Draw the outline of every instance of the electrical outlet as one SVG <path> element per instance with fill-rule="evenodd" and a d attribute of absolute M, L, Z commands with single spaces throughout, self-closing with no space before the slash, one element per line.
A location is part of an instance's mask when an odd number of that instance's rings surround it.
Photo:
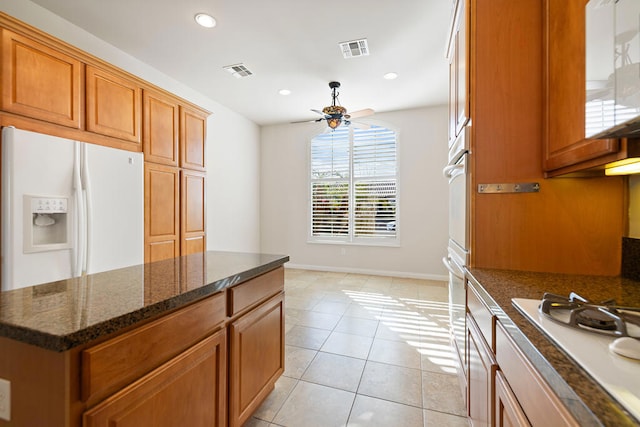
<path fill-rule="evenodd" d="M 10 381 L 4 379 L 0 379 L 0 419 L 10 421 L 11 397 Z"/>

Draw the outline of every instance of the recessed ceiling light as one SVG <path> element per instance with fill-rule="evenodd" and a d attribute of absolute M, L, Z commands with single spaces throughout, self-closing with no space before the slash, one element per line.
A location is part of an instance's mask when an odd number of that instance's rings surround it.
<path fill-rule="evenodd" d="M 203 13 L 197 13 L 194 18 L 197 23 L 202 26 L 208 28 L 212 28 L 216 26 L 216 20 L 210 15 Z"/>
<path fill-rule="evenodd" d="M 398 76 L 398 74 L 394 72 L 390 72 L 383 75 L 384 79 L 391 80 L 393 80 L 397 78 Z"/>
<path fill-rule="evenodd" d="M 290 95 L 291 93 L 291 91 L 287 89 L 282 89 L 277 92 L 281 95 L 286 96 L 286 95 Z"/>

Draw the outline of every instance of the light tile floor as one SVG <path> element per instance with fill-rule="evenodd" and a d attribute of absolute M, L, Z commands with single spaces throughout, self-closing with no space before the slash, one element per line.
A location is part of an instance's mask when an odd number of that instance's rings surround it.
<path fill-rule="evenodd" d="M 288 427 L 379 426 L 390 427 L 435 426 L 468 427 L 461 390 L 456 376 L 458 368 L 449 341 L 448 295 L 446 282 L 354 274 L 285 269 L 285 296 L 286 318 L 285 371 L 272 392 L 244 427 L 284 426 Z"/>

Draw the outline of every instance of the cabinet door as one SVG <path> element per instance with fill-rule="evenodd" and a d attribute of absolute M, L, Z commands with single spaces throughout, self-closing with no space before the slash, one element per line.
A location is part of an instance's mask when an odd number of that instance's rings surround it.
<path fill-rule="evenodd" d="M 205 113 L 197 110 L 188 108 L 183 106 L 180 110 L 180 166 L 184 168 L 205 171 L 205 166 L 206 115 Z"/>
<path fill-rule="evenodd" d="M 497 367 L 495 360 L 483 337 L 471 316 L 467 316 L 467 346 L 468 396 L 467 400 L 469 421 L 473 427 L 488 427 L 493 425 L 494 394 L 493 393 L 493 381 Z"/>
<path fill-rule="evenodd" d="M 149 90 L 144 90 L 143 95 L 143 149 L 145 157 L 145 161 L 174 166 L 178 166 L 179 111 L 178 101 L 166 95 Z"/>
<path fill-rule="evenodd" d="M 181 255 L 186 255 L 205 251 L 206 247 L 205 236 L 205 220 L 206 214 L 205 210 L 206 194 L 205 184 L 206 178 L 204 173 L 185 170 L 181 170 L 181 200 L 180 204 L 181 208 Z"/>
<path fill-rule="evenodd" d="M 545 66 L 545 88 L 546 101 L 544 147 L 544 171 L 550 171 L 570 167 L 582 163 L 586 167 L 602 164 L 616 159 L 616 154 L 621 148 L 620 143 L 617 139 L 585 140 L 585 8 L 586 0 L 545 0 L 546 15 L 544 33 L 546 39 Z"/>
<path fill-rule="evenodd" d="M 275 382 L 284 370 L 284 301 L 282 292 L 231 324 L 230 331 L 230 380 L 229 425 L 233 427 L 240 427 L 258 407 L 274 387 Z"/>
<path fill-rule="evenodd" d="M 180 234 L 179 212 L 180 190 L 179 172 L 177 168 L 145 162 L 145 262 L 152 262 L 175 257 L 180 255 L 180 246 L 179 242 Z"/>
<path fill-rule="evenodd" d="M 141 140 L 141 89 L 136 83 L 116 74 L 87 65 L 86 70 L 86 127 L 88 131 L 140 144 Z"/>
<path fill-rule="evenodd" d="M 497 321 L 496 334 L 496 359 L 501 371 L 509 385 L 509 388 L 517 398 L 518 402 L 531 424 L 537 426 L 572 426 L 576 427 L 580 425 L 573 417 L 560 398 L 551 388 L 511 338 L 503 325 Z"/>
<path fill-rule="evenodd" d="M 457 11 L 458 18 L 457 25 L 457 35 L 455 39 L 456 44 L 455 49 L 455 91 L 456 95 L 455 100 L 455 128 L 457 136 L 469 120 L 470 103 L 469 90 L 469 34 L 468 30 L 469 26 L 469 11 L 467 0 L 458 0 Z"/>
<path fill-rule="evenodd" d="M 30 39 L 2 28 L 2 110 L 57 124 L 79 129 L 81 125 L 81 79 L 82 65 L 80 61 Z"/>
<path fill-rule="evenodd" d="M 197 344 L 88 411 L 84 415 L 83 426 L 88 427 L 122 427 L 145 426 L 164 427 L 187 426 L 226 426 L 226 331 L 222 330 Z"/>
<path fill-rule="evenodd" d="M 495 427 L 530 427 L 531 425 L 519 404 L 516 397 L 510 389 L 502 372 L 497 370 L 495 380 L 495 396 L 496 402 L 495 415 Z"/>

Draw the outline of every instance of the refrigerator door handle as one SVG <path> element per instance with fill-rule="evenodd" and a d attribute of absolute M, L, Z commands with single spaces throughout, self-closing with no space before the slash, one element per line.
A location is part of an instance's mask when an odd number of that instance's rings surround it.
<path fill-rule="evenodd" d="M 85 239 L 84 226 L 84 209 L 83 192 L 81 174 L 81 159 L 80 144 L 75 141 L 74 146 L 73 186 L 74 189 L 76 234 L 74 247 L 75 255 L 74 259 L 75 263 L 72 267 L 73 275 L 75 278 L 81 276 L 83 271 L 84 257 L 84 243 Z"/>
<path fill-rule="evenodd" d="M 84 246 L 83 251 L 84 255 L 82 272 L 85 273 L 90 270 L 91 257 L 92 255 L 90 249 L 92 246 L 92 236 L 93 218 L 92 209 L 93 211 L 91 184 L 87 148 L 87 144 L 81 144 L 82 150 L 81 154 L 82 162 L 81 179 L 84 192 L 84 220 L 85 224 L 84 233 Z"/>

